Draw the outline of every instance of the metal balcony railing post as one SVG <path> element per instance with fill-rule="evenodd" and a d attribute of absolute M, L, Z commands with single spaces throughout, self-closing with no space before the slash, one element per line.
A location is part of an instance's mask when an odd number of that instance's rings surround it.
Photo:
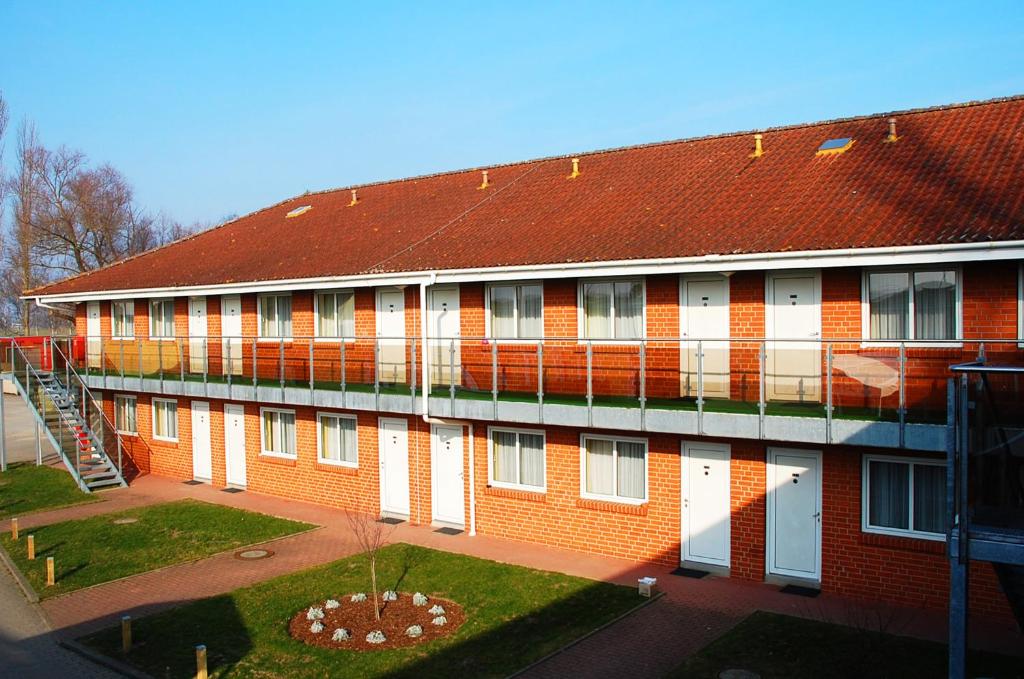
<path fill-rule="evenodd" d="M 141 389 L 143 374 L 143 357 L 141 339 L 136 340 L 137 346 L 137 361 L 139 384 Z"/>
<path fill-rule="evenodd" d="M 176 342 L 178 350 L 179 366 L 180 380 L 183 385 L 185 380 L 184 355 L 184 341 L 180 338 L 176 338 Z M 191 359 L 191 345 L 190 347 L 190 361 Z"/>
<path fill-rule="evenodd" d="M 164 370 L 162 358 L 162 353 L 163 339 L 159 338 L 157 341 L 158 355 L 158 368 L 160 385 L 161 393 L 163 390 L 164 374 Z"/>
<path fill-rule="evenodd" d="M 123 390 L 124 386 L 125 366 L 124 353 L 124 341 L 119 341 L 119 347 L 120 359 L 119 363 L 120 367 L 120 374 L 121 384 L 120 386 Z"/>
<path fill-rule="evenodd" d="M 491 341 L 491 362 L 492 378 L 491 382 L 492 400 L 492 419 L 497 419 L 498 382 L 497 367 L 498 356 L 497 355 L 497 341 Z"/>
<path fill-rule="evenodd" d="M 309 384 L 311 399 L 313 398 L 313 394 L 315 381 L 314 348 L 314 340 L 309 338 Z"/>
<path fill-rule="evenodd" d="M 204 392 L 208 394 L 208 338 L 204 337 L 202 340 L 202 346 L 203 358 L 202 371 L 204 387 Z M 229 374 L 230 376 L 230 369 Z"/>
<path fill-rule="evenodd" d="M 410 338 L 411 375 L 410 382 L 411 408 L 412 412 L 415 412 L 415 399 L 417 383 L 417 353 L 416 349 L 417 343 L 416 338 Z"/>
<path fill-rule="evenodd" d="M 639 402 L 640 410 L 641 430 L 646 430 L 646 424 L 645 420 L 646 410 L 646 340 L 641 340 L 639 351 Z"/>
<path fill-rule="evenodd" d="M 455 339 L 450 339 L 449 356 L 449 381 L 450 403 L 450 415 L 454 416 L 455 406 L 455 392 L 454 369 L 455 345 Z"/>
<path fill-rule="evenodd" d="M 759 373 L 759 438 L 764 439 L 765 435 L 765 402 L 766 388 L 765 381 L 767 356 L 766 355 L 766 342 L 760 341 L 758 349 Z"/>
<path fill-rule="evenodd" d="M 375 408 L 379 411 L 380 379 L 380 341 L 379 337 L 374 337 L 374 386 Z"/>
<path fill-rule="evenodd" d="M 538 340 L 537 349 L 537 370 L 538 374 L 537 383 L 538 407 L 538 414 L 539 422 L 543 423 L 544 419 L 543 414 L 544 388 L 543 390 L 543 342 Z"/>
<path fill-rule="evenodd" d="M 279 379 L 282 392 L 282 400 L 284 396 L 285 380 L 285 367 L 284 344 L 284 338 L 282 337 L 279 341 Z"/>
<path fill-rule="evenodd" d="M 257 340 L 255 337 L 252 341 L 252 368 L 253 373 L 252 377 L 254 392 L 254 398 L 258 397 L 256 393 L 258 385 L 258 376 L 257 353 Z"/>
<path fill-rule="evenodd" d="M 106 371 L 106 363 L 105 344 L 103 339 L 101 337 L 100 344 L 100 358 L 102 382 L 104 388 L 107 388 Z M 51 363 L 52 361 L 52 340 L 51 342 Z"/>
<path fill-rule="evenodd" d="M 703 350 L 703 340 L 698 340 L 697 345 L 697 376 L 698 380 L 697 399 L 697 430 L 699 434 L 703 433 L 704 388 L 703 369 L 703 361 L 704 357 Z"/>
<path fill-rule="evenodd" d="M 588 340 L 586 351 L 586 384 L 587 390 L 586 395 L 587 399 L 588 421 L 588 426 L 593 426 L 593 412 L 592 408 L 593 400 L 592 372 L 593 350 L 592 340 Z"/>
<path fill-rule="evenodd" d="M 340 363 L 340 385 L 342 397 L 342 407 L 345 407 L 346 395 L 346 344 L 343 338 L 339 345 Z"/>
<path fill-rule="evenodd" d="M 826 440 L 831 445 L 833 438 L 832 434 L 833 412 L 833 346 L 830 342 L 826 349 L 826 367 L 827 371 L 826 378 Z"/>
<path fill-rule="evenodd" d="M 121 436 L 115 432 L 115 436 L 117 441 L 117 456 L 118 462 L 117 464 L 119 472 L 123 473 L 123 467 L 122 454 L 123 444 Z"/>
<path fill-rule="evenodd" d="M 905 383 L 906 379 L 906 345 L 902 341 L 899 346 L 898 362 L 899 364 L 898 377 L 899 381 L 898 388 L 899 396 L 898 394 L 899 448 L 905 448 L 906 424 L 906 387 Z"/>

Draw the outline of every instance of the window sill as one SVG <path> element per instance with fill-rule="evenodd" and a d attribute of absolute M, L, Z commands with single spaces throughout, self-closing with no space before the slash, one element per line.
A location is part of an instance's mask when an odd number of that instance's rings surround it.
<path fill-rule="evenodd" d="M 601 500 L 585 497 L 577 498 L 576 505 L 578 508 L 595 510 L 599 511 L 638 516 L 647 516 L 648 512 L 648 505 L 646 501 L 628 502 L 624 500 Z"/>
<path fill-rule="evenodd" d="M 328 344 L 339 344 L 343 341 L 346 344 L 354 344 L 357 340 L 353 337 L 347 337 L 343 338 L 339 337 L 322 337 L 318 336 L 314 338 L 314 342 Z"/>
<path fill-rule="evenodd" d="M 109 338 L 112 341 L 128 342 L 129 341 L 134 342 L 137 338 L 134 336 L 113 336 Z"/>
<path fill-rule="evenodd" d="M 945 538 L 934 538 L 925 536 L 897 535 L 861 531 L 861 543 L 870 546 L 907 551 L 940 555 L 944 555 L 946 550 Z"/>
<path fill-rule="evenodd" d="M 320 465 L 338 468 L 349 469 L 358 469 L 358 462 L 337 461 L 321 458 L 323 457 L 318 457 L 317 463 Z"/>
<path fill-rule="evenodd" d="M 538 503 L 546 503 L 546 490 L 536 490 L 516 489 L 497 486 L 489 485 L 485 487 L 485 495 L 526 501 Z"/>
<path fill-rule="evenodd" d="M 170 438 L 153 435 L 153 441 L 159 443 L 178 444 L 180 439 L 176 438 Z"/>
<path fill-rule="evenodd" d="M 140 437 L 137 431 L 128 431 L 116 430 L 116 433 L 121 436 L 127 436 L 136 438 Z"/>
<path fill-rule="evenodd" d="M 294 467 L 297 463 L 297 456 L 292 456 L 269 452 L 261 452 L 259 456 L 260 461 L 283 466 Z"/>
<path fill-rule="evenodd" d="M 963 341 L 924 342 L 913 340 L 898 341 L 886 340 L 873 341 L 863 341 L 859 344 L 861 348 L 898 348 L 902 345 L 908 349 L 956 349 L 963 348 L 964 344 Z M 830 342 L 834 344 L 838 342 Z"/>
<path fill-rule="evenodd" d="M 317 460 L 317 470 L 326 473 L 340 474 L 346 476 L 359 476 L 359 471 L 357 466 L 336 463 L 323 460 Z"/>

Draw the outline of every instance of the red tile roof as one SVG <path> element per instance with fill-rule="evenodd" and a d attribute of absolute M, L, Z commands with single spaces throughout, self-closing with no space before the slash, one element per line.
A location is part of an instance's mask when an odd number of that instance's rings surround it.
<path fill-rule="evenodd" d="M 542 159 L 488 168 L 490 187 L 481 191 L 479 168 L 358 187 L 359 204 L 349 208 L 350 188 L 298 196 L 194 236 L 102 269 L 37 289 L 35 295 L 415 271 L 731 254 L 1017 240 L 1024 237 L 1024 96 L 998 100 L 778 128 L 764 131 L 764 156 L 752 160 L 752 133 L 739 133 L 580 154 L 580 177 L 568 180 L 571 164 L 567 157 Z M 853 147 L 840 155 L 815 156 L 825 139 L 853 137 Z M 897 119 L 898 142 L 885 143 L 890 115 Z M 287 212 L 307 204 L 312 210 L 288 220 Z"/>

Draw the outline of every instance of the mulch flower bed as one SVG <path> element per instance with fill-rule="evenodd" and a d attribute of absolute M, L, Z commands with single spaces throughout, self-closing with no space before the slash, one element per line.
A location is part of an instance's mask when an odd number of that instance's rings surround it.
<path fill-rule="evenodd" d="M 375 618 L 372 595 L 368 594 L 366 600 L 359 602 L 352 602 L 350 593 L 336 599 L 338 608 L 327 608 L 324 601 L 315 602 L 311 606 L 322 610 L 323 618 L 319 620 L 323 627 L 322 631 L 314 633 L 311 629 L 314 622 L 308 618 L 309 608 L 302 609 L 293 616 L 289 624 L 289 632 L 292 637 L 305 643 L 325 648 L 361 651 L 397 649 L 416 645 L 445 637 L 455 632 L 466 621 L 462 607 L 449 600 L 428 596 L 428 604 L 420 606 L 413 605 L 413 593 L 399 592 L 397 600 L 383 602 L 380 621 Z M 444 610 L 445 625 L 436 625 L 432 623 L 436 615 L 429 610 L 436 605 L 440 605 Z M 380 630 L 387 639 L 381 643 L 371 643 L 366 640 L 368 633 Z M 338 641 L 333 640 L 337 629 L 347 629 L 350 639 Z M 420 636 L 409 636 L 406 632 L 412 625 L 419 625 L 423 631 Z"/>

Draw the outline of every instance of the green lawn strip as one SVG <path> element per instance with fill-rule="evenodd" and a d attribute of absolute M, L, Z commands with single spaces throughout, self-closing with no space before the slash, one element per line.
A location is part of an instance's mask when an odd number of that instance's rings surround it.
<path fill-rule="evenodd" d="M 0 475 L 0 519 L 23 516 L 29 513 L 71 505 L 101 501 L 103 498 L 82 492 L 69 473 L 62 467 L 37 466 L 30 463 L 16 463 L 9 465 L 8 470 Z"/>
<path fill-rule="evenodd" d="M 715 679 L 725 669 L 743 669 L 755 672 L 765 679 L 781 678 L 792 679 L 831 677 L 939 677 L 947 674 L 947 647 L 943 644 L 777 614 L 758 611 L 686 661 L 669 676 L 674 679 Z M 968 676 L 1017 677 L 1024 675 L 1024 658 L 971 651 L 968 664 Z"/>
<path fill-rule="evenodd" d="M 449 637 L 418 646 L 396 650 L 359 652 L 316 648 L 291 639 L 286 626 L 295 612 L 325 599 L 357 591 L 369 591 L 368 565 L 362 555 L 263 582 L 222 596 L 195 602 L 134 621 L 132 634 L 138 645 L 126 657 L 120 653 L 120 628 L 111 628 L 81 639 L 87 645 L 159 677 L 189 677 L 195 675 L 194 646 L 201 643 L 208 647 L 211 677 L 432 677 L 436 676 L 501 677 L 527 665 L 624 613 L 641 602 L 635 589 L 419 547 L 401 544 L 383 549 L 377 562 L 381 587 L 447 598 L 462 605 L 467 616 L 466 624 Z"/>
<path fill-rule="evenodd" d="M 231 549 L 261 542 L 310 529 L 311 525 L 238 509 L 192 500 L 182 500 L 53 524 L 22 531 L 22 538 L 15 543 L 7 533 L 0 535 L 0 541 L 41 598 L 48 598 L 86 587 L 170 565 L 202 558 Z M 45 558 L 55 557 L 56 585 L 45 586 Z M 28 561 L 24 535 L 29 532 L 35 535 L 36 560 Z M 136 518 L 137 522 L 117 525 L 112 522 L 122 518 Z"/>

